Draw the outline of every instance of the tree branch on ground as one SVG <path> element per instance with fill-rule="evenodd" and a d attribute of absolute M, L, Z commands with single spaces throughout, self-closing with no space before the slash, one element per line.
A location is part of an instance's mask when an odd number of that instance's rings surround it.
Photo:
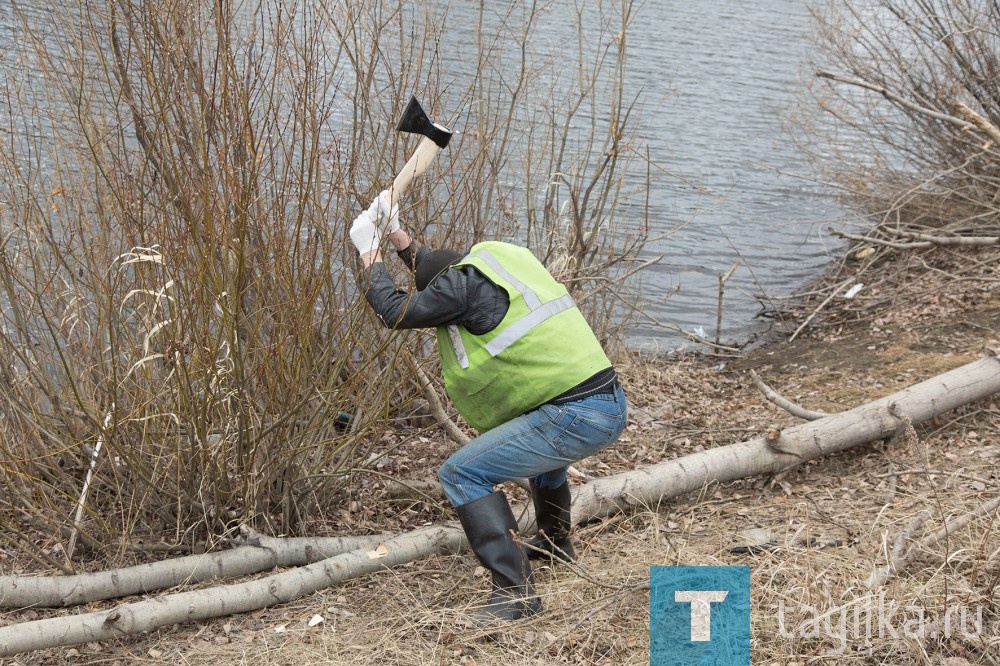
<path fill-rule="evenodd" d="M 874 237 L 870 234 L 862 235 L 854 234 L 833 228 L 830 229 L 830 234 L 849 240 L 883 246 L 895 249 L 921 249 L 936 246 L 990 246 L 1000 244 L 1000 236 L 942 236 L 892 229 L 888 227 L 880 227 L 879 231 L 898 237 L 913 239 L 913 242 L 904 242 L 882 239 Z"/>
<path fill-rule="evenodd" d="M 927 550 L 979 517 L 989 514 L 1000 508 L 1000 495 L 973 511 L 953 519 L 947 523 L 940 529 L 904 550 L 905 543 L 910 540 L 914 532 L 931 516 L 927 510 L 916 514 L 908 526 L 897 536 L 887 564 L 874 572 L 866 581 L 866 585 L 871 588 L 880 587 L 907 566 L 921 550 Z"/>
<path fill-rule="evenodd" d="M 152 592 L 162 589 L 248 575 L 279 567 L 297 567 L 352 550 L 375 548 L 385 535 L 317 538 L 308 537 L 280 538 L 255 535 L 242 544 L 228 550 L 176 558 L 108 571 L 62 576 L 0 576 L 0 608 L 15 609 L 70 606 Z"/>
<path fill-rule="evenodd" d="M 754 384 L 769 401 L 793 415 L 804 420 L 813 421 L 830 415 L 821 411 L 809 410 L 798 405 L 783 397 L 775 390 L 763 381 L 755 371 L 751 370 L 750 373 Z"/>

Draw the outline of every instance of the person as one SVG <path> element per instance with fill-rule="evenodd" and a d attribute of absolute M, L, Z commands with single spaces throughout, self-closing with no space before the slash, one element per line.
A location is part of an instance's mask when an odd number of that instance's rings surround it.
<path fill-rule="evenodd" d="M 571 540 L 571 495 L 567 477 L 568 466 L 607 447 L 619 437 L 627 423 L 626 397 L 611 361 L 565 287 L 554 279 L 530 250 L 508 243 L 492 241 L 477 243 L 467 252 L 418 246 L 400 226 L 398 205 L 390 209 L 388 192 L 384 191 L 353 222 L 349 234 L 361 258 L 360 285 L 371 307 L 388 329 L 435 328 L 447 394 L 463 418 L 480 434 L 444 461 L 438 473 L 446 497 L 454 507 L 474 554 L 492 576 L 492 590 L 485 606 L 474 618 L 479 623 L 520 619 L 540 612 L 542 605 L 533 588 L 529 558 L 546 557 L 574 561 L 576 554 Z M 504 481 L 528 478 L 539 532 L 524 546 L 516 536 L 518 525 L 504 493 L 494 487 Z M 413 275 L 416 292 L 398 288 L 383 262 L 380 247 L 385 234 Z"/>

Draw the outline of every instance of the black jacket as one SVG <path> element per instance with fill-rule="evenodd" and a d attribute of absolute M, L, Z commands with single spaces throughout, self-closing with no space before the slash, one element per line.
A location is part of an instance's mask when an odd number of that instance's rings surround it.
<path fill-rule="evenodd" d="M 510 304 L 508 294 L 474 267 L 449 268 L 422 291 L 398 289 L 383 262 L 376 262 L 361 274 L 361 287 L 370 306 L 388 328 L 397 329 L 427 328 L 454 325 L 462 326 L 475 336 L 487 333 L 497 326 L 505 316 Z M 412 241 L 410 246 L 398 254 L 412 272 L 428 250 Z"/>

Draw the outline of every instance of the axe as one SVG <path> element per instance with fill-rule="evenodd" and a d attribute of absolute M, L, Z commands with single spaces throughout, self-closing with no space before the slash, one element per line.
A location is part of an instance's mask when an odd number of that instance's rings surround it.
<path fill-rule="evenodd" d="M 410 100 L 396 126 L 397 131 L 419 134 L 424 137 L 410 158 L 395 178 L 390 189 L 390 208 L 396 205 L 413 180 L 423 174 L 440 151 L 447 146 L 453 134 L 451 130 L 437 123 L 432 122 L 414 95 Z"/>

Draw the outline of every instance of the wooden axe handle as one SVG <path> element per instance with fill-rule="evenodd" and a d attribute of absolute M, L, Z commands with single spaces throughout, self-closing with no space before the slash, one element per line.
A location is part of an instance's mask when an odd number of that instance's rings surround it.
<path fill-rule="evenodd" d="M 420 176 L 426 171 L 441 149 L 431 138 L 424 137 L 412 155 L 396 177 L 390 189 L 390 207 L 395 206 L 399 201 L 410 185 L 413 180 Z"/>

